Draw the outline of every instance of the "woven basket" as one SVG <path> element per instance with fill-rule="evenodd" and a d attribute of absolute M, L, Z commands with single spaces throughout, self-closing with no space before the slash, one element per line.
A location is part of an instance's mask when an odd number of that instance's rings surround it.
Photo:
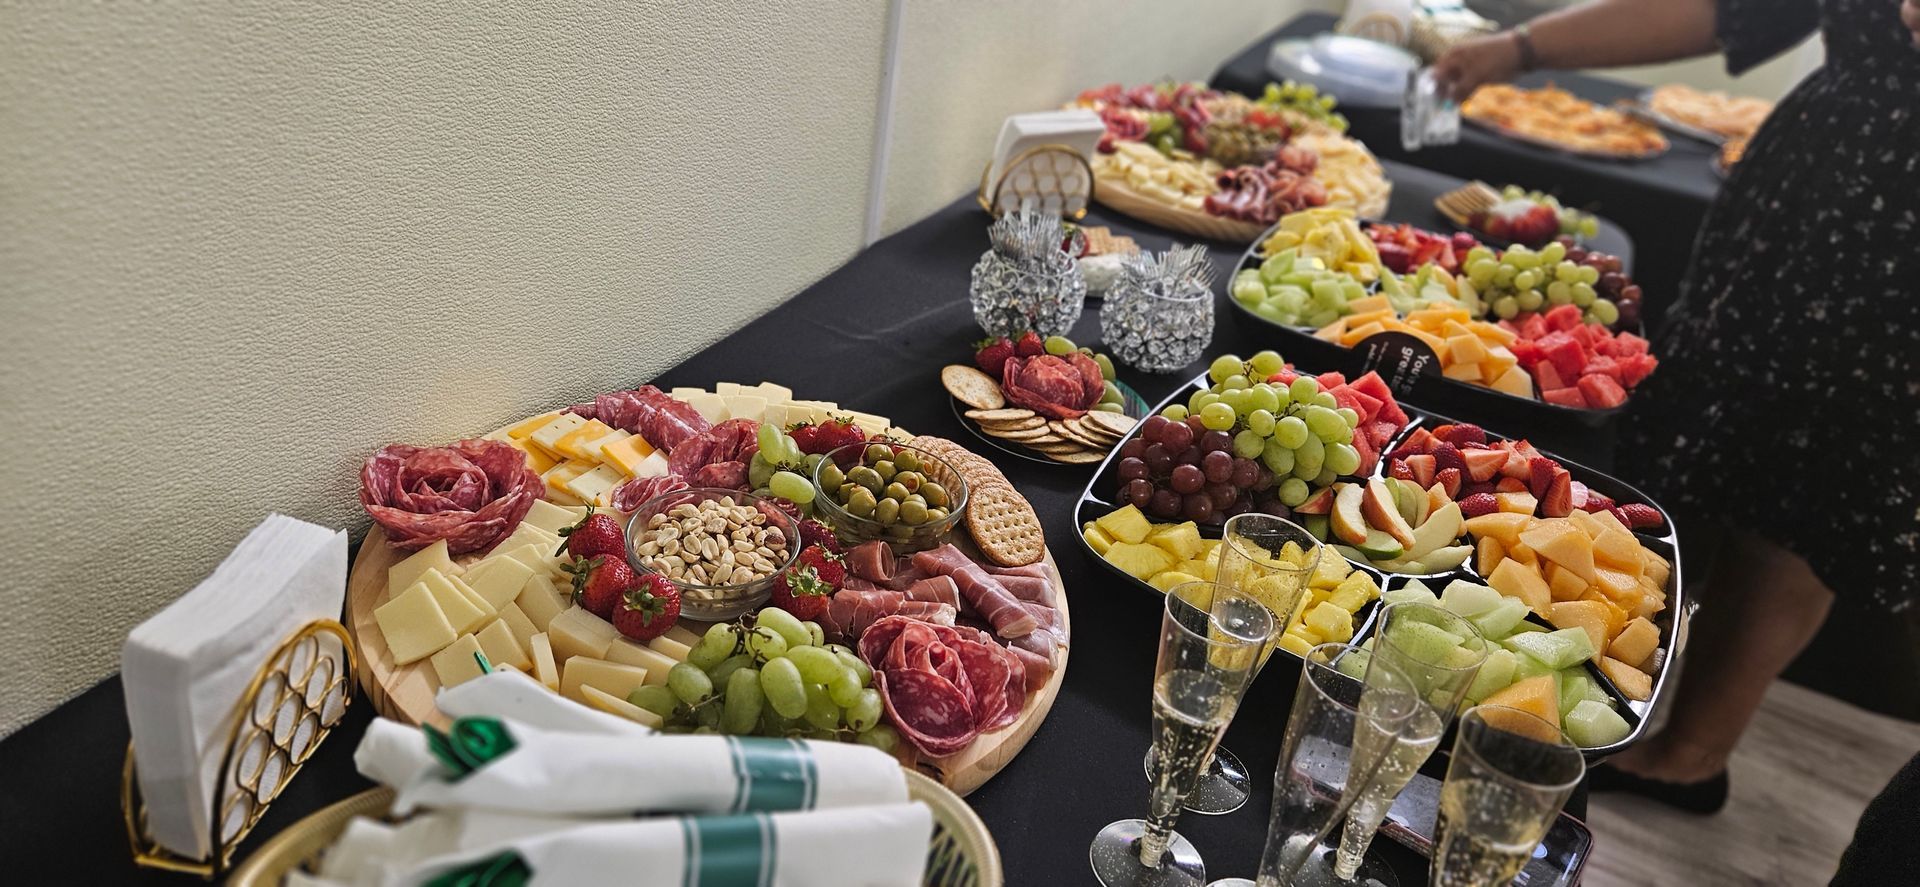
<path fill-rule="evenodd" d="M 1005 883 L 997 849 L 985 825 L 963 800 L 933 780 L 912 771 L 905 771 L 909 797 L 924 803 L 932 810 L 934 823 L 924 887 L 1001 887 Z M 235 871 L 228 883 L 233 887 L 280 887 L 288 873 L 298 870 L 312 871 L 317 860 L 355 817 L 386 818 L 394 794 L 383 787 L 354 795 L 309 815 L 268 840 Z"/>

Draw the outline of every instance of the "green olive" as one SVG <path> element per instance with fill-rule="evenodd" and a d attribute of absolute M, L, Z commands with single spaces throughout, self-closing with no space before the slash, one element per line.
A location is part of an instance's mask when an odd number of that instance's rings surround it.
<path fill-rule="evenodd" d="M 907 541 L 912 539 L 916 532 L 913 526 L 904 523 L 900 523 L 886 529 L 885 534 L 890 538 L 900 541 Z"/>
<path fill-rule="evenodd" d="M 846 504 L 846 510 L 855 516 L 866 517 L 873 514 L 877 506 L 876 497 L 872 491 L 864 487 L 857 487 Z"/>
<path fill-rule="evenodd" d="M 921 470 L 921 461 L 914 451 L 903 449 L 894 455 L 893 462 L 902 470 L 917 471 Z"/>
<path fill-rule="evenodd" d="M 860 466 L 853 469 L 847 473 L 848 479 L 873 493 L 877 496 L 885 485 L 885 481 L 872 469 L 864 466 Z"/>
<path fill-rule="evenodd" d="M 866 448 L 863 461 L 871 463 L 883 460 L 891 460 L 895 457 L 892 449 L 882 444 L 871 444 Z"/>
<path fill-rule="evenodd" d="M 849 482 L 844 482 L 836 488 L 836 500 L 843 504 L 847 503 L 851 498 L 856 490 L 863 489 L 856 484 Z"/>
<path fill-rule="evenodd" d="M 881 500 L 872 508 L 872 518 L 883 526 L 892 527 L 899 518 L 900 504 L 897 500 L 889 498 Z"/>
<path fill-rule="evenodd" d="M 886 485 L 882 495 L 884 498 L 898 501 L 906 499 L 911 493 L 905 486 L 897 482 Z"/>
<path fill-rule="evenodd" d="M 914 497 L 910 497 L 899 506 L 899 519 L 907 524 L 917 526 L 926 522 L 928 515 L 928 509 L 923 502 L 914 501 Z"/>
<path fill-rule="evenodd" d="M 870 466 L 871 470 L 875 471 L 883 481 L 890 481 L 895 478 L 898 470 L 894 463 L 888 460 L 881 460 L 874 463 Z"/>
<path fill-rule="evenodd" d="M 932 523 L 941 521 L 948 517 L 949 511 L 943 507 L 930 507 L 928 510 L 928 522 Z"/>
<path fill-rule="evenodd" d="M 910 491 L 916 490 L 927 481 L 921 473 L 913 471 L 903 471 L 895 475 L 894 481 L 903 485 Z"/>
<path fill-rule="evenodd" d="M 921 486 L 917 492 L 924 498 L 928 505 L 943 508 L 947 506 L 950 501 L 948 493 L 943 486 L 929 480 Z"/>
<path fill-rule="evenodd" d="M 818 477 L 819 485 L 824 489 L 836 489 L 846 482 L 846 476 L 837 465 L 829 463 L 818 467 Z"/>

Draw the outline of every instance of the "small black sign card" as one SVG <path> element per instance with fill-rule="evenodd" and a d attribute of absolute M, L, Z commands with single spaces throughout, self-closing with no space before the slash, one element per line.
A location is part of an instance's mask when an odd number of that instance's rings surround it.
<path fill-rule="evenodd" d="M 1421 376 L 1441 376 L 1442 368 L 1438 356 L 1430 345 L 1415 335 L 1399 331 L 1382 331 L 1360 340 L 1352 350 L 1354 367 L 1348 375 L 1356 376 L 1375 370 L 1397 398 L 1411 394 Z"/>

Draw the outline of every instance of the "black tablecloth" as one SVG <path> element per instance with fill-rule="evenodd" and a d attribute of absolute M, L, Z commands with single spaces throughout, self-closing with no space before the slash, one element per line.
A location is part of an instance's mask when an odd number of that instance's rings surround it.
<path fill-rule="evenodd" d="M 1714 149 L 1686 137 L 1670 136 L 1671 150 L 1658 158 L 1637 162 L 1619 162 L 1585 158 L 1520 143 L 1465 124 L 1459 144 L 1405 152 L 1399 140 L 1399 111 L 1345 107 L 1342 111 L 1351 121 L 1351 132 L 1377 154 L 1468 179 L 1481 179 L 1497 186 L 1511 183 L 1556 194 L 1565 203 L 1603 214 L 1632 232 L 1641 252 L 1634 276 L 1646 293 L 1649 320 L 1657 320 L 1673 300 L 1701 222 L 1721 183 L 1711 164 Z M 1258 40 L 1220 67 L 1210 85 L 1257 97 L 1273 79 L 1266 67 L 1270 45 L 1277 39 L 1309 36 L 1329 30 L 1337 18 L 1318 12 L 1304 14 Z M 1643 86 L 1580 73 L 1542 71 L 1522 76 L 1517 84 L 1535 88 L 1553 82 L 1579 96 L 1605 105 L 1637 94 Z"/>
<path fill-rule="evenodd" d="M 1021 755 L 969 798 L 999 843 L 1009 884 L 1090 883 L 1086 849 L 1096 832 L 1111 820 L 1145 815 L 1148 789 L 1141 762 L 1148 743 L 1149 699 L 1160 610 L 1157 599 L 1143 597 L 1090 560 L 1073 538 L 1072 507 L 1092 470 L 1047 466 L 1005 457 L 996 460 L 1039 513 L 1069 592 L 1075 630 L 1067 675 L 1053 710 Z M 937 380 L 938 366 L 967 356 L 968 343 L 980 337 L 967 304 L 968 269 L 987 246 L 985 217 L 968 198 L 876 244 L 815 285 L 655 380 L 664 387 L 766 379 L 860 410 L 878 413 L 913 431 L 974 442 L 958 423 Z M 118 782 L 127 736 L 120 681 L 113 677 L 0 743 L 0 855 L 17 883 L 109 884 L 186 879 L 132 868 L 118 811 Z M 1184 816 L 1178 828 L 1200 848 L 1213 877 L 1252 874 L 1264 841 L 1271 779 L 1297 670 L 1275 668 L 1253 686 L 1225 740 L 1256 775 L 1257 794 L 1243 810 L 1223 817 Z M 319 805 L 368 787 L 352 770 L 351 753 L 369 716 L 362 700 L 343 729 L 322 748 L 256 832 L 253 845 Z M 1441 175 L 1396 168 L 1393 218 L 1433 226 L 1432 197 L 1459 183 Z M 1183 372 L 1164 376 L 1122 373 L 1151 402 L 1163 398 L 1204 367 L 1205 358 Z M 1208 353 L 1256 351 L 1221 296 L 1218 332 Z M 1603 454 L 1590 433 L 1574 431 L 1563 438 L 1534 437 L 1542 444 L 1594 462 Z M 1408 885 L 1424 883 L 1424 861 L 1383 837 L 1378 842 Z M 1096 213 L 1094 218 L 1156 250 L 1171 244 L 1165 234 Z M 1075 331 L 1078 342 L 1098 341 L 1098 308 L 1091 305 Z M 1223 282 L 1243 247 L 1218 245 L 1217 271 Z M 1584 791 L 1569 809 L 1584 812 Z"/>

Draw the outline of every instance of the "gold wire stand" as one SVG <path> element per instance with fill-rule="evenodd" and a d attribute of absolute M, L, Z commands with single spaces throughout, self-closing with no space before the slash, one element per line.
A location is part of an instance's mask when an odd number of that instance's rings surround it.
<path fill-rule="evenodd" d="M 266 660 L 235 707 L 212 804 L 208 834 L 215 847 L 210 859 L 190 859 L 165 848 L 147 835 L 147 808 L 139 793 L 134 749 L 130 741 L 123 768 L 121 806 L 134 861 L 140 866 L 199 875 L 209 881 L 229 870 L 236 849 L 343 716 L 352 701 L 356 654 L 347 630 L 336 620 L 320 618 L 291 633 Z M 337 639 L 340 648 L 335 654 L 321 641 L 328 634 Z"/>
<path fill-rule="evenodd" d="M 1079 152 L 1064 144 L 1046 144 L 1032 147 L 1022 152 L 1006 165 L 997 181 L 989 182 L 992 165 L 983 168 L 980 188 L 976 198 L 979 205 L 991 215 L 998 217 L 1002 193 L 1011 184 L 1015 207 L 1029 199 L 1043 203 L 1047 198 L 1059 198 L 1063 220 L 1077 221 L 1085 216 L 1094 196 L 1095 180 L 1090 164 Z M 1076 171 L 1085 185 L 1085 195 L 1067 189 L 1068 180 Z M 1048 177 L 1053 183 L 1052 187 L 1041 188 L 1039 182 Z M 1023 169 L 1030 161 L 1040 168 L 1029 170 Z"/>

